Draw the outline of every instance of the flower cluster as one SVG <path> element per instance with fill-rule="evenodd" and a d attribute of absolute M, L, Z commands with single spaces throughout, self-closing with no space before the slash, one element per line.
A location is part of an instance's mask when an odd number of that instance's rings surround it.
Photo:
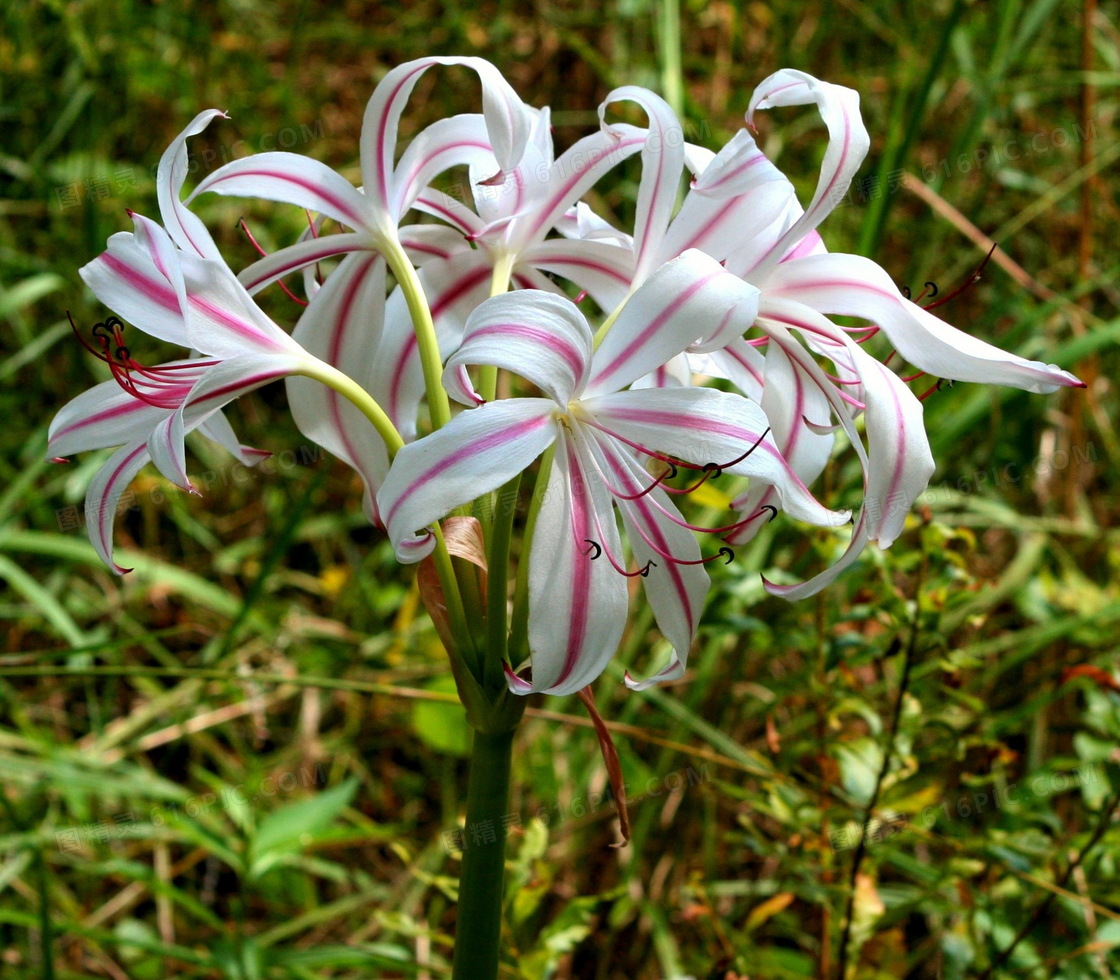
<path fill-rule="evenodd" d="M 847 190 L 869 147 L 855 92 L 794 70 L 780 70 L 756 88 L 742 127 L 717 153 L 685 142 L 680 122 L 661 97 L 634 86 L 619 87 L 599 106 L 599 128 L 556 156 L 546 110 L 526 107 L 492 64 L 476 58 L 426 58 L 397 67 L 378 85 L 365 111 L 360 148 L 361 188 L 321 163 L 287 152 L 263 152 L 222 166 L 183 199 L 188 140 L 224 114 L 202 112 L 169 147 L 158 169 L 161 224 L 138 215 L 81 274 L 95 295 L 117 315 L 98 325 L 88 346 L 113 377 L 65 406 L 50 429 L 50 456 L 120 445 L 89 486 L 86 520 L 97 552 L 111 565 L 115 506 L 132 477 L 149 460 L 174 484 L 190 490 L 183 440 L 195 428 L 249 462 L 259 453 L 240 445 L 221 411 L 233 398 L 282 377 L 300 430 L 353 467 L 365 481 L 365 513 L 388 532 L 400 562 L 430 561 L 438 571 L 445 639 L 480 684 L 496 675 L 514 692 L 572 693 L 597 678 L 625 631 L 632 580 L 638 581 L 674 656 L 638 686 L 681 676 L 708 591 L 707 561 L 726 559 L 780 511 L 817 527 L 853 526 L 841 560 L 803 584 L 767 587 L 793 599 L 824 587 L 871 542 L 889 546 L 934 470 L 919 398 L 907 380 L 864 346 L 877 333 L 920 374 L 1046 391 L 1080 382 L 1058 367 L 1019 358 L 956 329 L 903 295 L 880 267 L 865 257 L 829 253 L 816 229 Z M 302 239 L 233 274 L 189 202 L 206 193 L 263 198 L 307 209 L 312 218 Z M 750 134 L 758 110 L 815 105 L 829 137 L 815 192 L 806 206 Z M 483 112 L 440 119 L 418 133 L 398 156 L 398 123 L 418 78 L 435 64 L 467 66 L 481 81 Z M 828 509 L 810 491 L 841 438 L 859 456 L 865 490 L 858 514 Z M 584 202 L 589 190 L 631 157 L 641 168 L 633 225 L 621 230 Z M 726 520 L 713 528 L 690 523 L 676 504 L 721 473 L 746 478 Z M 146 368 L 128 345 L 123 322 L 190 351 L 181 360 Z M 303 305 L 290 333 L 262 313 L 252 296 L 276 283 Z M 525 524 L 493 505 L 493 494 L 516 492 L 523 475 L 536 481 Z M 473 203 L 435 189 L 435 180 L 455 167 L 468 174 Z M 473 547 L 449 546 L 447 518 L 477 517 Z M 607 119 L 610 105 L 633 102 L 647 122 L 641 127 Z M 490 573 L 459 590 L 467 563 L 463 554 Z M 298 272 L 304 299 L 281 281 Z M 512 555 L 518 558 L 513 588 L 503 568 Z"/>

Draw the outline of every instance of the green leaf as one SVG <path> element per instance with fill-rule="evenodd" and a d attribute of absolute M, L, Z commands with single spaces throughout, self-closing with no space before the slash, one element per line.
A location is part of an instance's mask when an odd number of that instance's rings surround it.
<path fill-rule="evenodd" d="M 471 735 L 465 710 L 458 704 L 424 701 L 416 701 L 412 707 L 412 726 L 419 738 L 431 748 L 443 754 L 465 757 L 470 755 Z M 454 677 L 447 675 L 435 679 L 424 686 L 425 690 L 443 693 L 456 694 Z"/>
<path fill-rule="evenodd" d="M 341 784 L 310 798 L 287 805 L 271 813 L 262 820 L 250 842 L 249 877 L 258 877 L 281 861 L 285 856 L 299 852 L 323 836 L 330 826 L 351 802 L 358 788 L 358 780 L 352 777 Z"/>
<path fill-rule="evenodd" d="M 871 799 L 882 765 L 882 750 L 877 741 L 869 737 L 861 737 L 839 745 L 836 750 L 837 760 L 840 767 L 842 783 L 854 802 L 865 807 Z"/>

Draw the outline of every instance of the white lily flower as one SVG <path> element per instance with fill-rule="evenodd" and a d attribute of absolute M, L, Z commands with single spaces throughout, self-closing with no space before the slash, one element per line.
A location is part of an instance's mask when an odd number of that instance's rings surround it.
<path fill-rule="evenodd" d="M 459 506 L 501 486 L 551 448 L 553 461 L 529 552 L 529 639 L 533 670 L 531 683 L 509 673 L 512 691 L 569 694 L 594 681 L 616 649 L 627 617 L 627 577 L 639 575 L 658 624 L 676 651 L 669 664 L 645 682 L 627 681 L 634 687 L 681 676 L 709 583 L 693 527 L 682 519 L 664 486 L 665 476 L 677 466 L 757 477 L 776 489 L 786 509 L 805 521 L 834 527 L 850 516 L 826 510 L 815 500 L 776 449 L 763 411 L 744 397 L 710 388 L 629 388 L 633 383 L 696 341 L 698 324 L 721 323 L 743 305 L 753 311 L 756 291 L 695 250 L 660 268 L 628 302 L 600 346 L 592 353 L 592 329 L 568 299 L 540 291 L 508 293 L 488 300 L 469 317 L 463 344 L 445 366 L 444 383 L 456 400 L 476 405 L 434 433 L 400 449 L 377 499 L 400 561 L 417 561 L 433 547 L 429 525 Z M 545 397 L 518 397 L 481 404 L 463 369 L 469 365 L 494 365 L 519 375 L 539 388 Z M 614 510 L 618 509 L 638 569 L 627 571 Z M 652 477 L 644 464 L 658 460 L 662 476 Z"/>
<path fill-rule="evenodd" d="M 233 399 L 274 380 L 296 374 L 324 375 L 329 370 L 261 312 L 223 262 L 180 250 L 160 224 L 133 214 L 135 233 L 118 233 L 110 238 L 107 250 L 79 271 L 98 299 L 146 334 L 192 349 L 199 355 L 153 367 L 145 366 L 132 354 L 121 319 L 113 317 L 94 328 L 101 350 L 85 344 L 108 365 L 114 377 L 70 401 L 53 420 L 48 437 L 48 456 L 58 459 L 86 450 L 122 446 L 95 475 L 86 494 L 86 515 L 91 540 L 99 556 L 119 573 L 127 571 L 112 559 L 112 529 L 119 500 L 131 480 L 149 460 L 175 485 L 194 493 L 186 468 L 184 437 L 196 428 L 249 464 L 268 454 L 241 446 L 220 410 Z M 378 485 L 389 464 L 384 445 L 374 437 L 364 448 L 362 470 L 371 489 Z"/>

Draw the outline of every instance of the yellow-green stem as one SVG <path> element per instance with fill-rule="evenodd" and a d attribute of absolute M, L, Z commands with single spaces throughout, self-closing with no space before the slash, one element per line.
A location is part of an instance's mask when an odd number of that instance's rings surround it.
<path fill-rule="evenodd" d="M 384 249 L 384 256 L 404 295 L 410 314 L 418 345 L 433 430 L 440 428 L 450 420 L 450 403 L 442 382 L 442 363 L 432 315 L 421 282 L 410 260 L 399 243 L 392 243 Z"/>
<path fill-rule="evenodd" d="M 491 298 L 507 291 L 511 277 L 514 263 L 513 255 L 502 253 L 496 257 L 491 283 L 490 294 Z M 482 365 L 479 372 L 479 380 L 477 389 L 480 396 L 487 401 L 491 401 L 496 397 L 498 368 L 492 365 Z"/>
<path fill-rule="evenodd" d="M 296 374 L 318 381 L 330 388 L 349 401 L 368 419 L 384 442 L 391 460 L 404 444 L 403 440 L 392 421 L 372 396 L 354 380 L 340 370 L 322 361 L 308 361 Z"/>

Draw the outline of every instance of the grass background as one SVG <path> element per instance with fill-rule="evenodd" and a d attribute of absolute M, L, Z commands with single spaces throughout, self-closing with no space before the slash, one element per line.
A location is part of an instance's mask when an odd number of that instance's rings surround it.
<path fill-rule="evenodd" d="M 103 569 L 76 524 L 85 486 L 104 454 L 53 467 L 42 460 L 50 417 L 100 376 L 68 332 L 66 309 L 83 325 L 104 317 L 75 274 L 136 211 L 156 214 L 152 171 L 165 145 L 203 107 L 231 113 L 191 146 L 201 175 L 230 156 L 279 147 L 313 155 L 355 177 L 361 111 L 377 79 L 400 61 L 427 54 L 475 54 L 494 60 L 529 104 L 552 106 L 560 146 L 594 125 L 593 109 L 616 84 L 653 86 L 678 106 L 700 141 L 716 148 L 738 128 L 753 85 L 785 65 L 859 89 L 873 148 L 853 192 L 822 229 L 830 249 L 873 255 L 900 284 L 960 285 L 995 238 L 1002 248 L 980 282 L 939 312 L 967 331 L 1077 371 L 1090 387 L 1043 397 L 970 384 L 942 389 L 927 402 L 928 429 L 940 467 L 903 537 L 888 553 L 873 552 L 825 594 L 794 606 L 765 596 L 758 576 L 809 573 L 835 545 L 780 521 L 718 579 L 686 683 L 630 695 L 614 669 L 596 686 L 600 710 L 614 726 L 632 802 L 633 841 L 620 850 L 594 733 L 577 701 L 536 699 L 519 737 L 510 814 L 507 978 L 1106 977 L 1120 976 L 1117 627 L 1116 289 L 1118 12 L 1115 2 L 679 2 L 409 3 L 47 1 L 5 5 L 0 55 L 0 621 L 0 976 L 16 978 L 263 978 L 440 977 L 448 974 L 465 733 L 437 642 L 381 536 L 362 523 L 356 479 L 296 432 L 278 389 L 244 400 L 232 412 L 243 440 L 276 453 L 264 471 L 246 471 L 199 443 L 193 465 L 205 499 L 186 499 L 146 470 L 118 523 L 118 549 L 137 570 L 122 580 Z M 808 196 L 825 140 L 811 111 L 776 110 L 760 122 L 762 144 Z M 252 257 L 235 223 L 244 214 L 269 249 L 292 239 L 302 216 L 248 202 L 204 200 L 198 206 L 236 268 Z M 466 73 L 429 72 L 409 104 L 408 129 L 478 103 Z M 665 650 L 640 609 L 618 662 L 645 666 Z M 857 501 L 857 470 L 841 456 L 824 478 L 829 500 Z M 631 182 L 595 205 L 624 217 L 636 190 Z"/>

